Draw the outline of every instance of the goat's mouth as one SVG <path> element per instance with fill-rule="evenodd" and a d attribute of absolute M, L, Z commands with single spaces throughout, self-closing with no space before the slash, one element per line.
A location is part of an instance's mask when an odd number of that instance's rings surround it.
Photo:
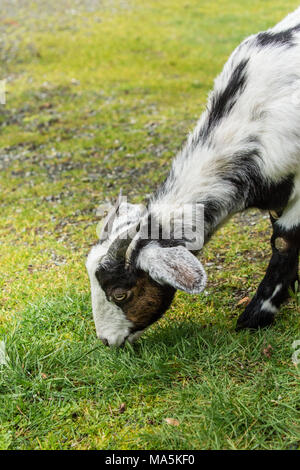
<path fill-rule="evenodd" d="M 120 348 L 124 347 L 125 344 L 128 337 L 128 336 L 123 339 L 124 340 L 119 340 L 114 342 L 110 341 L 106 338 L 102 338 L 102 337 L 99 338 L 104 345 L 112 348 Z"/>
<path fill-rule="evenodd" d="M 124 337 L 124 339 L 117 338 L 113 341 L 109 341 L 109 339 L 104 337 L 99 337 L 99 338 L 105 346 L 112 347 L 116 347 L 121 348 L 125 346 L 126 341 L 127 341 L 131 344 L 133 344 L 142 334 L 145 330 L 144 329 L 142 330 L 136 331 Z"/>
<path fill-rule="evenodd" d="M 132 344 L 139 339 L 139 338 L 143 333 L 145 331 L 145 327 L 144 329 L 136 331 L 133 333 L 129 334 L 127 338 L 126 338 L 130 344 Z"/>

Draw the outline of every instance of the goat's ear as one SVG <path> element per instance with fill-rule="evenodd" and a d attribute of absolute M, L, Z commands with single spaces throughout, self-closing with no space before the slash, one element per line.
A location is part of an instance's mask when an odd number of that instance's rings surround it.
<path fill-rule="evenodd" d="M 204 289 L 206 282 L 206 275 L 203 266 L 197 258 L 183 246 L 164 248 L 157 245 L 150 245 L 142 249 L 137 260 L 137 264 L 139 268 L 147 272 L 151 278 L 161 284 L 167 284 L 172 286 L 177 289 L 190 293 L 200 293 Z"/>

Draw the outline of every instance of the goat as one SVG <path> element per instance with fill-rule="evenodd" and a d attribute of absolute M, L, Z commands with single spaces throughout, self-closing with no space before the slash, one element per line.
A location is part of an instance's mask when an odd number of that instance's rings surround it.
<path fill-rule="evenodd" d="M 263 327 L 271 324 L 280 305 L 288 296 L 290 289 L 298 278 L 298 263 L 300 243 L 300 101 L 297 95 L 300 90 L 300 7 L 273 28 L 247 38 L 235 49 L 216 80 L 205 110 L 183 148 L 173 161 L 169 175 L 152 197 L 145 212 L 139 205 L 126 204 L 129 217 L 125 223 L 119 212 L 125 204 L 121 197 L 114 211 L 109 214 L 99 242 L 90 252 L 86 264 L 91 284 L 92 306 L 97 335 L 106 345 L 116 346 L 135 341 L 147 327 L 160 318 L 169 307 L 177 289 L 190 293 L 199 293 L 204 289 L 206 277 L 203 266 L 196 256 L 200 250 L 188 249 L 188 240 L 184 237 L 178 241 L 170 234 L 169 240 L 142 237 L 144 221 L 158 219 L 160 234 L 171 210 L 181 208 L 186 204 L 201 204 L 204 209 L 203 244 L 208 242 L 214 232 L 235 213 L 255 208 L 269 211 L 273 232 L 271 240 L 272 256 L 265 275 L 254 297 L 237 321 L 237 329 Z M 174 218 L 173 231 L 177 223 Z"/>

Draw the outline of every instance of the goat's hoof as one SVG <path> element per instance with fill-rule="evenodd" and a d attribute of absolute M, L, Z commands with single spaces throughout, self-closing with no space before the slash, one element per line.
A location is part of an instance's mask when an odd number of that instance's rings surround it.
<path fill-rule="evenodd" d="M 240 316 L 237 321 L 236 327 L 236 331 L 239 331 L 243 329 L 254 329 L 263 328 L 271 325 L 274 321 L 274 313 L 260 308 L 261 302 L 253 299 L 251 303 L 248 305 L 244 311 Z"/>

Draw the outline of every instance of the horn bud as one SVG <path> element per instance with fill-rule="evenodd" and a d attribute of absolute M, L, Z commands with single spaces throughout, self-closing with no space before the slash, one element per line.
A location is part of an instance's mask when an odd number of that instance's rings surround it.
<path fill-rule="evenodd" d="M 100 233 L 99 238 L 100 243 L 101 243 L 108 239 L 110 234 L 112 230 L 113 223 L 117 215 L 120 206 L 124 199 L 125 199 L 122 194 L 122 189 L 120 189 L 119 195 L 115 204 L 111 210 L 109 212 L 105 219 Z"/>

